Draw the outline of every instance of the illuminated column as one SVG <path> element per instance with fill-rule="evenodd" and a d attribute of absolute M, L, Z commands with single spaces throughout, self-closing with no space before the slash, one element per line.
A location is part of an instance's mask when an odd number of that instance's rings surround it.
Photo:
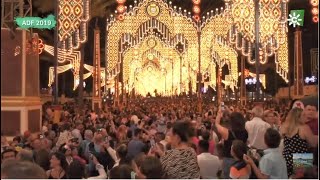
<path fill-rule="evenodd" d="M 101 77 L 100 58 L 100 31 L 99 29 L 95 29 L 94 32 L 94 59 L 93 63 L 94 67 L 93 76 L 93 89 L 92 106 L 95 111 L 96 110 L 99 108 L 101 108 Z"/>
<path fill-rule="evenodd" d="M 300 28 L 298 27 L 294 33 L 295 40 L 294 51 L 294 95 L 299 97 L 304 95 L 303 90 L 304 83 L 303 82 L 303 66 L 302 47 L 302 42 L 301 35 L 302 33 Z"/>

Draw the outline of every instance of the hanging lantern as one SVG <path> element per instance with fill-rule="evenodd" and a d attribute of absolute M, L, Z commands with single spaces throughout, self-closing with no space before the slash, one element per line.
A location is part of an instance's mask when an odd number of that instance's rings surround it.
<path fill-rule="evenodd" d="M 193 6 L 192 11 L 193 9 L 194 17 L 193 15 L 194 20 L 198 22 L 199 20 L 200 22 L 200 14 L 201 10 L 200 6 L 201 0 L 192 0 Z"/>
<path fill-rule="evenodd" d="M 314 23 L 318 23 L 318 16 L 319 12 L 318 8 L 319 2 L 318 0 L 310 0 L 310 3 L 312 7 L 311 8 L 312 20 Z"/>

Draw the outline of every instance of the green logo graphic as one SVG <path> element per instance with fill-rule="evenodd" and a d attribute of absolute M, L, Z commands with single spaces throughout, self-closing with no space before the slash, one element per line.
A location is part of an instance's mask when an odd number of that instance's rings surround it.
<path fill-rule="evenodd" d="M 291 10 L 289 16 L 288 23 L 289 21 L 289 26 L 291 25 L 295 28 L 297 26 L 303 26 L 304 22 L 304 10 Z"/>
<path fill-rule="evenodd" d="M 23 29 L 33 28 L 40 29 L 51 29 L 55 27 L 57 23 L 55 18 L 56 17 L 51 14 L 46 17 L 47 18 L 33 17 L 15 17 L 15 21 L 18 26 Z"/>

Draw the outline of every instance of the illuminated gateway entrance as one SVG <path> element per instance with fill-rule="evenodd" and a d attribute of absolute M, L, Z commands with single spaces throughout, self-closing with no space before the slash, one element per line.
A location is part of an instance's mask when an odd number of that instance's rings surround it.
<path fill-rule="evenodd" d="M 219 10 L 208 12 L 206 16 L 195 20 L 190 13 L 163 0 L 142 0 L 128 7 L 125 13 L 107 18 L 105 56 L 106 64 L 105 85 L 114 92 L 116 101 L 132 95 L 140 95 L 145 96 L 149 93 L 153 95 L 158 94 L 164 96 L 170 96 L 185 93 L 196 93 L 198 89 L 197 85 L 199 81 L 206 87 L 210 86 L 221 93 L 222 83 L 233 90 L 237 87 L 239 74 L 238 63 L 238 55 L 242 54 L 250 63 L 255 61 L 251 57 L 254 45 L 251 37 L 253 24 L 241 26 L 240 20 L 245 19 L 244 15 L 250 17 L 250 23 L 255 14 L 240 0 L 226 1 L 226 10 Z M 262 64 L 266 62 L 269 56 L 276 55 L 277 72 L 286 80 L 287 74 L 287 43 L 285 38 L 286 32 L 286 26 L 283 14 L 273 11 L 278 18 L 272 22 L 276 35 L 265 34 L 270 32 L 263 23 L 260 34 L 264 37 L 261 41 L 260 60 Z M 228 66 L 229 73 L 222 77 L 222 66 Z M 277 10 L 285 1 L 277 1 L 273 3 Z M 237 7 L 242 5 L 246 7 L 243 11 Z M 244 1 L 253 6 L 253 1 Z M 269 10 L 264 5 L 264 11 Z"/>

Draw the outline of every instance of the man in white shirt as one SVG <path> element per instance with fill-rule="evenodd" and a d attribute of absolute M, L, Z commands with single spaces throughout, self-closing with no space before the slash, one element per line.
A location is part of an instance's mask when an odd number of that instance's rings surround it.
<path fill-rule="evenodd" d="M 197 157 L 199 168 L 200 166 L 200 170 L 201 178 L 204 179 L 217 179 L 217 174 L 220 169 L 221 171 L 221 162 L 218 157 L 209 153 L 209 142 L 204 140 L 200 140 L 198 146 L 199 144 L 199 149 L 200 153 Z"/>
<path fill-rule="evenodd" d="M 248 139 L 249 147 L 250 147 L 261 150 L 265 150 L 267 147 L 264 140 L 264 135 L 267 129 L 271 127 L 270 124 L 262 120 L 263 116 L 263 108 L 260 106 L 256 106 L 252 109 L 253 119 L 251 120 L 246 122 L 245 127 L 248 133 Z"/>

